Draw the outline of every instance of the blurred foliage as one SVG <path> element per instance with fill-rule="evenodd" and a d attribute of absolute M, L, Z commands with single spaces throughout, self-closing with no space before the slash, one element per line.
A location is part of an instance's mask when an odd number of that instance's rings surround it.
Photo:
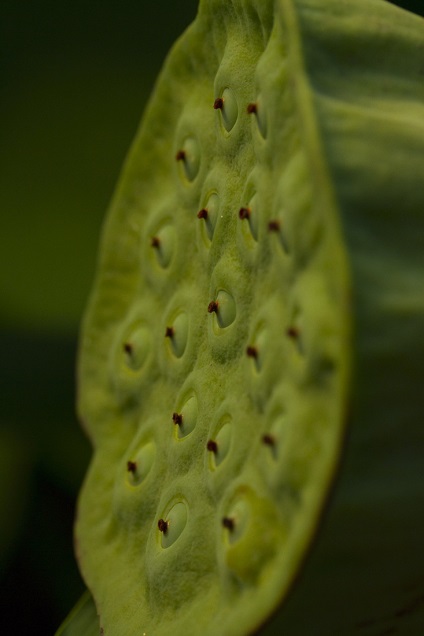
<path fill-rule="evenodd" d="M 124 159 L 155 77 L 171 44 L 195 16 L 198 0 L 163 0 L 159 3 L 143 0 L 2 0 L 0 7 L 0 105 L 1 119 L 0 190 L 0 474 L 0 569 L 3 608 L 0 617 L 0 634 L 53 634 L 84 589 L 71 548 L 75 498 L 89 459 L 90 449 L 75 419 L 75 387 L 74 372 L 78 326 L 93 278 L 101 223 Z M 424 15 L 423 0 L 398 0 L 394 3 Z"/>
<path fill-rule="evenodd" d="M 75 419 L 75 361 L 79 323 L 93 279 L 101 223 L 127 151 L 135 133 L 147 97 L 169 47 L 195 16 L 198 0 L 150 2 L 142 0 L 106 0 L 88 3 L 81 0 L 3 0 L 0 6 L 0 108 L 1 116 L 0 195 L 0 478 L 0 571 L 2 590 L 1 634 L 53 634 L 84 589 L 73 555 L 72 534 L 75 499 L 90 457 L 90 448 Z"/>

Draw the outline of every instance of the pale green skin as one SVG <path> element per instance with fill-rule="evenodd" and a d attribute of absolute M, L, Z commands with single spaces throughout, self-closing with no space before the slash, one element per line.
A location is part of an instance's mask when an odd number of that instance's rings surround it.
<path fill-rule="evenodd" d="M 423 609 L 418 601 L 410 612 L 400 611 L 423 593 L 421 545 L 424 522 L 416 497 L 424 493 L 423 474 L 410 469 L 410 461 L 423 462 L 422 453 L 408 454 L 408 437 L 422 439 L 424 311 L 422 248 L 424 228 L 424 47 L 424 21 L 379 0 L 202 1 L 197 19 L 173 49 L 160 78 L 124 170 L 105 226 L 97 279 L 84 324 L 79 364 L 81 417 L 96 451 L 79 501 L 76 540 L 77 556 L 107 636 L 209 634 L 238 635 L 253 633 L 294 589 L 263 633 L 312 634 L 369 634 L 398 626 L 424 629 Z M 334 492 L 316 542 L 301 572 L 334 481 Z M 239 208 L 251 205 L 251 220 L 238 218 Z M 207 313 L 209 301 L 219 299 L 219 314 Z M 219 443 L 216 457 L 205 445 L 212 438 Z M 224 96 L 224 111 L 213 109 L 214 99 Z M 258 361 L 246 355 L 248 345 L 258 348 Z M 165 535 L 158 528 L 159 518 L 171 522 Z M 173 424 L 172 413 L 183 413 L 183 426 Z M 280 232 L 270 232 L 267 223 L 279 219 Z M 207 222 L 196 215 L 204 206 L 211 212 Z M 262 441 L 264 433 L 274 436 L 274 449 Z M 247 114 L 248 103 L 257 102 L 258 114 Z M 222 526 L 224 516 L 234 520 L 234 530 Z M 127 461 L 137 461 L 137 473 L 128 472 Z M 175 160 L 180 149 L 185 148 L 187 162 Z M 150 245 L 153 235 L 160 238 L 160 250 Z M 175 327 L 174 339 L 165 338 L 165 329 Z M 123 350 L 128 341 L 134 346 L 131 355 Z M 296 327 L 299 338 L 286 334 Z"/>

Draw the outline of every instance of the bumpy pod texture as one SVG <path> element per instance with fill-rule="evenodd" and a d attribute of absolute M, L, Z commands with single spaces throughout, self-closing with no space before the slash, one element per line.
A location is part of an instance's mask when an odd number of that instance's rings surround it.
<path fill-rule="evenodd" d="M 422 541 L 424 534 L 422 448 L 424 329 L 424 21 L 381 0 L 202 0 L 197 19 L 171 51 L 125 167 L 105 226 L 97 278 L 83 328 L 79 365 L 81 417 L 96 449 L 79 501 L 76 535 L 77 556 L 106 636 L 243 635 L 255 632 L 296 635 L 417 634 L 424 630 L 424 595 Z"/>

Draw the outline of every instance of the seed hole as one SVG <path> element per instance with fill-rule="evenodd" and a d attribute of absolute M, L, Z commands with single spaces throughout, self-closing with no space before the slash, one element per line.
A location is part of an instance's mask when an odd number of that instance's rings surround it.
<path fill-rule="evenodd" d="M 188 136 L 184 141 L 182 147 L 177 152 L 175 157 L 181 168 L 180 174 L 190 182 L 194 181 L 199 171 L 200 165 L 200 148 L 198 140 L 193 136 Z"/>
<path fill-rule="evenodd" d="M 168 548 L 175 543 L 182 533 L 187 523 L 188 515 L 187 506 L 184 502 L 180 501 L 172 506 L 164 517 L 160 518 L 158 522 L 158 528 L 161 533 L 161 544 L 163 548 Z"/>
<path fill-rule="evenodd" d="M 176 358 L 181 358 L 186 350 L 189 332 L 189 319 L 186 312 L 179 312 L 173 320 L 171 326 L 167 326 L 165 332 L 165 338 L 169 339 L 170 349 Z"/>
<path fill-rule="evenodd" d="M 184 402 L 179 412 L 174 412 L 172 418 L 175 425 L 176 434 L 177 438 L 183 438 L 190 434 L 194 429 L 197 423 L 198 413 L 198 405 L 196 396 L 192 394 Z"/>
<path fill-rule="evenodd" d="M 156 452 L 156 448 L 154 442 L 151 441 L 143 444 L 140 448 L 133 456 L 131 460 L 127 461 L 126 465 L 129 483 L 133 486 L 137 486 L 144 480 L 145 480 L 153 465 Z"/>
<path fill-rule="evenodd" d="M 243 223 L 242 224 L 243 233 L 247 241 L 252 237 L 256 242 L 258 239 L 258 197 L 255 192 L 250 199 L 248 205 L 240 207 L 238 215 L 240 219 Z"/>
<path fill-rule="evenodd" d="M 232 434 L 231 418 L 228 414 L 220 418 L 218 426 L 213 434 L 213 437 L 208 441 L 207 446 L 208 451 L 210 451 L 209 464 L 209 468 L 214 471 L 224 460 L 227 456 L 229 452 L 231 444 Z"/>
<path fill-rule="evenodd" d="M 230 132 L 236 123 L 238 118 L 238 107 L 237 100 L 233 91 L 229 88 L 225 88 L 222 94 L 222 96 L 215 99 L 214 106 L 215 110 L 219 110 L 221 114 L 223 127 L 225 128 L 226 132 Z"/>
<path fill-rule="evenodd" d="M 247 114 L 254 114 L 256 119 L 259 131 L 262 137 L 265 139 L 267 135 L 267 119 L 262 104 L 262 100 L 259 94 L 257 101 L 252 103 L 249 103 L 247 107 Z"/>
<path fill-rule="evenodd" d="M 207 198 L 205 205 L 197 214 L 198 218 L 204 221 L 203 225 L 206 236 L 207 241 L 212 241 L 219 213 L 219 198 L 216 192 L 211 192 Z"/>
<path fill-rule="evenodd" d="M 154 250 L 158 264 L 164 268 L 168 267 L 174 254 L 176 238 L 174 226 L 168 224 L 161 227 L 157 233 L 157 234 L 150 238 L 150 247 Z"/>
<path fill-rule="evenodd" d="M 144 365 L 147 359 L 150 349 L 151 344 L 150 339 L 150 333 L 146 327 L 136 324 L 130 331 L 122 345 L 122 349 L 124 356 L 124 363 L 126 368 L 132 371 L 139 371 Z"/>
<path fill-rule="evenodd" d="M 234 299 L 231 294 L 224 290 L 219 290 L 216 299 L 210 302 L 208 306 L 208 313 L 215 313 L 218 327 L 222 329 L 231 325 L 234 321 L 236 317 L 236 305 Z"/>

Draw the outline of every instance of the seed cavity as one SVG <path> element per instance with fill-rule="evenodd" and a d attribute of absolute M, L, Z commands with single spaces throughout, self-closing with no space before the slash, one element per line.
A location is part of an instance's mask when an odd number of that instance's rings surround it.
<path fill-rule="evenodd" d="M 150 246 L 154 251 L 159 267 L 166 268 L 170 265 L 175 249 L 176 237 L 175 228 L 170 224 L 165 224 L 159 229 L 155 235 L 150 238 Z"/>
<path fill-rule="evenodd" d="M 271 232 L 279 232 L 280 230 L 280 222 L 277 220 L 271 220 L 268 224 L 268 230 Z"/>
<path fill-rule="evenodd" d="M 193 431 L 197 423 L 198 415 L 198 402 L 195 394 L 191 393 L 183 402 L 180 410 L 173 413 L 172 419 L 175 425 L 175 429 L 176 437 L 179 439 L 186 437 Z"/>
<path fill-rule="evenodd" d="M 204 221 L 202 228 L 205 236 L 205 240 L 208 245 L 213 239 L 214 234 L 217 221 L 218 220 L 220 203 L 218 194 L 215 192 L 211 192 L 207 198 L 204 206 L 197 214 L 198 218 Z"/>
<path fill-rule="evenodd" d="M 238 118 L 238 104 L 233 90 L 227 87 L 223 91 L 221 96 L 215 99 L 214 106 L 215 110 L 219 110 L 221 114 L 221 119 L 224 129 L 228 133 L 232 130 L 236 123 Z"/>
<path fill-rule="evenodd" d="M 181 311 L 170 321 L 171 325 L 166 327 L 165 336 L 168 340 L 169 347 L 172 354 L 177 358 L 181 358 L 185 352 L 187 346 L 189 334 L 189 318 L 187 312 Z"/>
<path fill-rule="evenodd" d="M 218 424 L 214 429 L 211 439 L 208 441 L 207 448 L 210 452 L 209 461 L 209 469 L 214 470 L 220 466 L 227 456 L 230 450 L 232 438 L 232 417 L 228 414 L 226 414 L 220 418 Z"/>
<path fill-rule="evenodd" d="M 180 174 L 181 178 L 186 179 L 190 182 L 194 181 L 199 171 L 200 165 L 200 146 L 196 137 L 192 136 L 187 136 L 184 141 L 181 148 L 177 152 L 175 157 L 180 167 Z"/>
<path fill-rule="evenodd" d="M 132 486 L 136 486 L 142 483 L 147 477 L 154 463 L 156 452 L 156 447 L 154 441 L 148 441 L 142 443 L 138 450 L 133 451 L 132 456 L 133 458 L 126 463 L 128 483 Z"/>
<path fill-rule="evenodd" d="M 255 243 L 258 239 L 258 215 L 259 201 L 256 192 L 254 192 L 251 197 L 247 205 L 243 206 L 239 209 L 239 217 L 242 222 L 242 232 L 247 243 L 251 242 L 253 237 Z"/>
<path fill-rule="evenodd" d="M 250 338 L 250 343 L 246 349 L 246 355 L 251 361 L 251 365 L 254 371 L 259 374 L 262 370 L 265 362 L 269 358 L 270 340 L 269 328 L 264 319 L 260 319 L 256 325 Z"/>
<path fill-rule="evenodd" d="M 175 543 L 185 529 L 188 518 L 188 513 L 187 504 L 182 501 L 178 501 L 169 507 L 168 512 L 158 520 L 158 528 L 161 534 L 161 544 L 162 548 L 168 548 Z"/>
<path fill-rule="evenodd" d="M 136 322 L 132 327 L 130 327 L 122 344 L 123 360 L 125 368 L 130 371 L 137 372 L 142 369 L 146 362 L 151 348 L 151 339 L 149 330 L 143 325 Z"/>
<path fill-rule="evenodd" d="M 252 113 L 255 117 L 260 135 L 265 139 L 267 135 L 267 119 L 262 106 L 262 99 L 260 94 L 255 102 L 249 103 L 247 107 L 247 112 L 250 116 Z"/>
<path fill-rule="evenodd" d="M 223 329 L 231 325 L 234 321 L 236 317 L 236 304 L 232 295 L 225 290 L 222 289 L 217 292 L 216 300 L 211 301 L 208 306 L 208 312 L 215 315 L 215 319 L 216 325 L 219 329 Z"/>

